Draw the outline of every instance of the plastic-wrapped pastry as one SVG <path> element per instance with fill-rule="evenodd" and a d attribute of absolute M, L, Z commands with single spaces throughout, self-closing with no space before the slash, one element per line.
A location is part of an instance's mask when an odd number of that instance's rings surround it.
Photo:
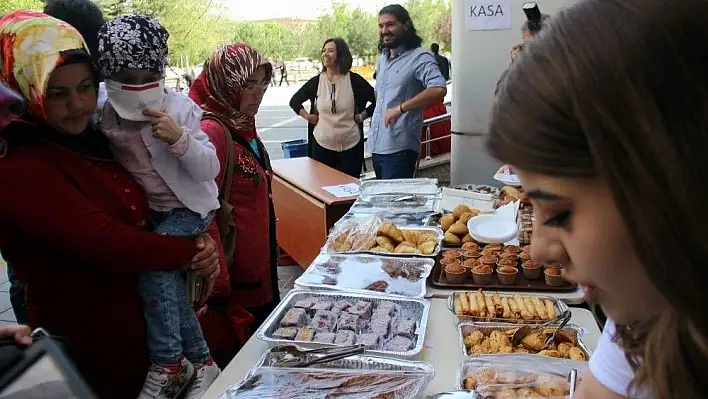
<path fill-rule="evenodd" d="M 273 334 L 273 337 L 280 339 L 284 339 L 293 340 L 296 335 L 298 331 L 297 328 L 291 327 L 285 327 L 277 329 Z"/>
<path fill-rule="evenodd" d="M 299 329 L 296 336 L 295 335 L 295 340 L 300 341 L 310 341 L 314 338 L 315 332 L 312 328 L 304 327 L 300 329 Z"/>
<path fill-rule="evenodd" d="M 380 336 L 374 333 L 362 333 L 357 337 L 356 344 L 359 345 L 365 345 L 367 349 L 371 349 L 376 348 L 379 344 Z"/>
<path fill-rule="evenodd" d="M 389 252 L 393 252 L 396 246 L 393 241 L 389 237 L 385 236 L 377 236 L 375 240 L 376 240 L 377 245 L 382 248 L 384 248 Z"/>
<path fill-rule="evenodd" d="M 308 324 L 308 317 L 305 309 L 299 308 L 291 308 L 283 317 L 280 323 L 280 327 L 302 327 Z"/>
<path fill-rule="evenodd" d="M 413 341 L 405 337 L 401 336 L 396 336 L 390 341 L 385 345 L 385 349 L 389 351 L 400 352 L 404 352 L 410 350 L 414 345 Z"/>
<path fill-rule="evenodd" d="M 314 337 L 313 342 L 330 344 L 334 342 L 336 335 L 335 333 L 327 332 L 317 332 Z"/>

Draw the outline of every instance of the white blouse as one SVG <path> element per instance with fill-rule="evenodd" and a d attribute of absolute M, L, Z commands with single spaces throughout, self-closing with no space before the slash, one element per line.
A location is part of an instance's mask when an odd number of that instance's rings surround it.
<path fill-rule="evenodd" d="M 356 146 L 360 140 L 361 134 L 358 124 L 354 121 L 355 107 L 355 101 L 349 73 L 340 76 L 337 82 L 331 83 L 324 72 L 320 74 L 316 103 L 319 120 L 313 132 L 315 139 L 319 145 L 329 150 L 340 152 L 350 149 Z"/>
<path fill-rule="evenodd" d="M 612 340 L 616 333 L 615 323 L 608 319 L 598 343 L 596 350 L 592 355 L 590 359 L 589 366 L 590 370 L 597 381 L 606 388 L 616 394 L 630 398 L 641 399 L 650 399 L 651 397 L 647 392 L 629 392 L 629 386 L 634 376 L 634 373 L 626 358 L 623 350 Z"/>

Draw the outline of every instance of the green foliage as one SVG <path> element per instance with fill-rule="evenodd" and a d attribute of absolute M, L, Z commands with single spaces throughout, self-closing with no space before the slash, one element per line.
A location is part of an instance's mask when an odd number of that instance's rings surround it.
<path fill-rule="evenodd" d="M 0 14 L 6 13 L 11 11 L 22 10 L 31 10 L 40 11 L 43 9 L 44 5 L 43 1 L 39 0 L 2 0 L 0 3 Z"/>
<path fill-rule="evenodd" d="M 95 0 L 108 20 L 122 14 L 141 12 L 157 17 L 170 33 L 170 50 L 171 64 L 175 66 L 193 66 L 201 63 L 222 43 L 244 42 L 254 46 L 271 60 L 292 60 L 299 57 L 306 57 L 319 60 L 323 41 L 329 38 L 341 37 L 347 42 L 353 55 L 372 61 L 378 54 L 377 47 L 379 40 L 377 21 L 379 15 L 336 2 L 331 13 L 322 15 L 315 21 L 297 21 L 287 25 L 277 22 L 235 22 L 228 19 L 223 0 Z M 402 3 L 409 11 L 417 29 L 427 47 L 433 42 L 439 42 L 441 49 L 451 49 L 451 0 L 408 0 Z M 0 13 L 21 9 L 42 10 L 43 0 L 0 0 Z"/>

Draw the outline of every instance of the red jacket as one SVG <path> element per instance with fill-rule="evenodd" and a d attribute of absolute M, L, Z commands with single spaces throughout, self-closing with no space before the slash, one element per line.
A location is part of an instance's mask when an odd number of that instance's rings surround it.
<path fill-rule="evenodd" d="M 271 272 L 273 268 L 274 241 L 272 235 L 270 219 L 270 208 L 271 204 L 269 190 L 272 173 L 269 167 L 264 168 L 249 150 L 234 141 L 234 170 L 230 201 L 234 207 L 233 216 L 237 231 L 233 266 L 229 272 L 234 302 L 243 307 L 253 307 L 269 303 L 273 297 L 273 288 Z M 201 126 L 214 145 L 222 168 L 215 181 L 220 185 L 224 173 L 224 166 L 226 159 L 225 131 L 221 124 L 209 119 L 204 119 Z M 265 156 L 265 150 L 261 145 L 261 152 Z"/>
<path fill-rule="evenodd" d="M 195 245 L 188 239 L 158 235 L 147 232 L 149 209 L 140 188 L 120 165 L 114 161 L 84 156 L 40 139 L 31 139 L 18 145 L 10 141 L 6 156 L 0 160 L 0 246 L 6 259 L 26 287 L 27 303 L 31 326 L 43 326 L 52 333 L 65 337 L 72 347 L 79 370 L 100 398 L 135 398 L 139 393 L 148 368 L 145 326 L 138 292 L 137 275 L 141 270 L 180 270 L 187 264 L 196 252 Z M 34 137 L 39 133 L 35 127 L 24 125 L 16 128 L 20 137 Z"/>

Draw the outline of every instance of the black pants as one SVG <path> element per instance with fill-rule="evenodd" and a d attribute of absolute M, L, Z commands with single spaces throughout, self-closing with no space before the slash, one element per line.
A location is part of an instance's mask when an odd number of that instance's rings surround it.
<path fill-rule="evenodd" d="M 281 75 L 281 78 L 278 86 L 281 87 L 284 80 L 288 87 L 290 83 L 289 83 L 287 75 Z"/>
<path fill-rule="evenodd" d="M 317 161 L 341 172 L 356 178 L 360 178 L 364 159 L 364 145 L 362 139 L 353 148 L 340 152 L 327 149 L 323 147 L 313 139 L 312 150 L 312 158 Z"/>

